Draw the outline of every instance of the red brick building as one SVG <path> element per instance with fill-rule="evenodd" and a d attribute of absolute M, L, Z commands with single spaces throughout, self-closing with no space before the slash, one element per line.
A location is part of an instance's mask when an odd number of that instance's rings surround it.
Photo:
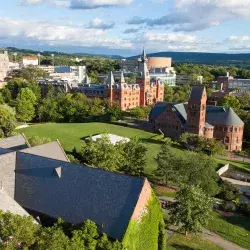
<path fill-rule="evenodd" d="M 159 129 L 168 137 L 177 140 L 182 133 L 187 132 L 210 138 L 215 138 L 221 141 L 225 144 L 226 150 L 231 151 L 242 151 L 242 145 L 244 126 L 243 122 L 233 110 L 234 109 L 221 106 L 211 106 L 207 105 L 207 98 L 205 86 L 194 86 L 191 91 L 188 103 L 180 103 L 178 104 L 161 102 L 156 104 L 150 113 L 149 120 L 153 125 L 155 132 L 159 131 Z"/>
<path fill-rule="evenodd" d="M 81 87 L 78 90 L 83 93 L 88 97 L 96 97 L 109 100 L 110 103 L 117 103 L 122 110 L 130 109 L 138 106 L 142 106 L 151 105 L 164 100 L 164 84 L 159 81 L 153 82 L 150 81 L 149 71 L 147 65 L 147 58 L 144 49 L 140 61 L 139 67 L 135 84 L 127 84 L 124 77 L 122 72 L 119 80 L 116 84 L 112 71 L 109 75 L 106 84 L 90 84 L 88 77 L 86 79 L 87 82 Z"/>

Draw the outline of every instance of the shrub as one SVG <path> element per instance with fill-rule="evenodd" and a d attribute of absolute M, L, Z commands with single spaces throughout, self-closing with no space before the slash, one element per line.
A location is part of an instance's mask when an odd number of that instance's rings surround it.
<path fill-rule="evenodd" d="M 240 202 L 239 208 L 239 212 L 247 216 L 250 216 L 250 204 L 246 203 L 247 202 L 242 202 L 241 204 Z"/>
<path fill-rule="evenodd" d="M 233 202 L 225 202 L 225 203 L 221 205 L 221 210 L 225 211 L 226 212 L 235 212 L 237 209 L 237 207 L 235 203 Z"/>

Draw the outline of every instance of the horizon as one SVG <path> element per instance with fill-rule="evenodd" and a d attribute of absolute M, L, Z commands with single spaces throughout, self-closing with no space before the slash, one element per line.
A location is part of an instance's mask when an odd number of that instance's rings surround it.
<path fill-rule="evenodd" d="M 94 0 L 11 0 L 0 3 L 0 23 L 1 47 L 19 47 L 36 50 L 59 51 L 70 53 L 84 53 L 129 56 L 140 54 L 143 46 L 147 49 L 147 53 L 155 53 L 163 51 L 184 52 L 200 52 L 225 53 L 230 54 L 250 52 L 250 35 L 249 24 L 250 18 L 248 12 L 250 5 L 250 0 L 241 0 L 235 1 L 219 0 L 196 0 L 194 5 L 194 0 L 104 0 L 100 1 Z"/>

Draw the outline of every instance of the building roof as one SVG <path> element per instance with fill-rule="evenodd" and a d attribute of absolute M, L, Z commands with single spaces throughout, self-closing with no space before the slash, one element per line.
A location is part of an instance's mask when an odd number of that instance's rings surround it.
<path fill-rule="evenodd" d="M 23 56 L 23 59 L 28 60 L 36 60 L 39 58 L 36 56 Z"/>
<path fill-rule="evenodd" d="M 28 143 L 25 138 L 24 135 L 19 135 L 15 136 L 6 138 L 0 139 L 0 148 L 4 149 L 8 149 L 12 151 L 20 150 L 25 149 L 29 147 Z M 1 155 L 1 150 L 0 153 Z"/>
<path fill-rule="evenodd" d="M 29 215 L 26 210 L 21 207 L 16 201 L 9 196 L 8 196 L 4 190 L 5 189 L 0 189 L 0 210 L 4 211 L 2 212 L 6 212 L 8 211 L 14 214 L 16 214 L 22 216 L 29 216 Z"/>
<path fill-rule="evenodd" d="M 62 147 L 59 141 L 57 139 L 57 141 L 33 147 L 28 148 L 23 150 L 21 150 L 21 152 L 42 156 L 50 158 L 69 162 L 69 160 Z"/>
<path fill-rule="evenodd" d="M 189 95 L 189 100 L 196 101 L 200 101 L 202 98 L 203 93 L 205 88 L 204 86 L 193 86 L 191 90 L 190 97 Z"/>
<path fill-rule="evenodd" d="M 127 176 L 94 168 L 90 168 L 86 166 L 78 166 L 67 162 L 25 153 L 23 152 L 17 152 L 15 200 L 24 207 L 50 216 L 56 218 L 60 217 L 67 222 L 75 224 L 81 223 L 88 219 L 92 220 L 96 223 L 100 230 L 115 239 L 122 239 L 131 218 L 144 184 L 145 179 Z M 58 171 L 56 171 L 60 166 L 60 177 Z"/>
<path fill-rule="evenodd" d="M 71 71 L 71 67 L 69 66 L 55 66 L 54 68 L 54 72 L 57 73 L 70 73 Z"/>
<path fill-rule="evenodd" d="M 112 71 L 108 74 L 107 84 L 111 87 L 113 87 L 111 86 L 115 84 L 115 82 L 114 77 Z"/>
<path fill-rule="evenodd" d="M 89 219 L 96 223 L 100 232 L 106 233 L 110 237 L 121 240 L 133 215 L 136 206 L 146 180 L 145 178 L 132 177 L 112 172 L 105 171 L 97 168 L 93 168 L 71 164 L 65 154 L 58 141 L 35 147 L 23 149 L 16 151 L 0 155 L 0 183 L 4 190 L 0 194 L 0 209 L 8 210 L 19 214 L 24 212 L 20 207 L 44 214 L 54 218 L 60 217 L 67 222 L 75 224 L 79 224 Z M 23 142 L 19 137 L 3 139 L 8 142 L 18 139 Z M 1 204 L 3 200 L 5 203 Z"/>
<path fill-rule="evenodd" d="M 214 125 L 216 124 L 220 125 L 233 126 L 241 125 L 242 126 L 245 124 L 233 110 L 234 109 L 220 106 L 207 106 L 206 119 L 207 122 Z"/>
<path fill-rule="evenodd" d="M 221 106 L 206 106 L 206 122 L 214 126 L 216 125 L 233 126 L 242 126 L 245 124 L 233 110 L 232 108 L 229 108 Z M 185 103 L 181 103 L 179 104 L 172 104 L 175 109 L 173 111 L 181 121 L 184 125 L 187 121 L 187 104 Z M 150 119 L 156 119 L 165 111 L 168 104 L 169 103 L 163 102 L 156 104 L 151 111 L 149 115 Z"/>
<path fill-rule="evenodd" d="M 158 104 L 157 102 L 151 110 L 149 115 L 150 119 L 155 119 L 159 117 L 166 109 L 168 103 L 166 102 L 158 102 Z"/>

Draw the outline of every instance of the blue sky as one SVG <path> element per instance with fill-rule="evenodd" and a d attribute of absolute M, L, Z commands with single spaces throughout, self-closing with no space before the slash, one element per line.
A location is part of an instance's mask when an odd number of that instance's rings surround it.
<path fill-rule="evenodd" d="M 250 52 L 250 0 L 6 0 L 1 0 L 0 5 L 0 47 L 13 46 L 41 50 L 53 50 L 69 52 L 82 52 L 126 55 L 133 55 L 139 53 L 144 45 L 148 52 L 171 51 L 193 51 L 239 53 Z"/>

